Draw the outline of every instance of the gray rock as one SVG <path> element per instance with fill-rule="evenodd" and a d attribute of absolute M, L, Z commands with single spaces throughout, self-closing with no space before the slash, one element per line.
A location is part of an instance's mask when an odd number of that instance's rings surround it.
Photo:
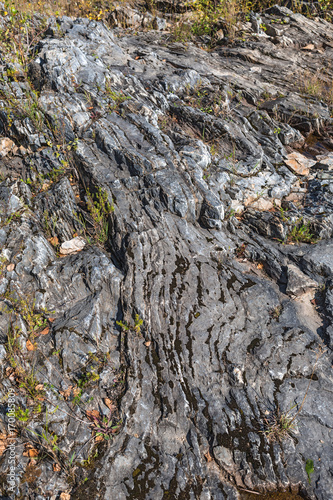
<path fill-rule="evenodd" d="M 10 356 L 2 356 L 1 401 L 20 375 L 14 371 L 12 356 L 24 372 L 33 372 L 45 397 L 35 402 L 21 386 L 17 403 L 30 410 L 28 428 L 41 436 L 47 427 L 56 434 L 59 457 L 66 463 L 75 452 L 75 474 L 71 481 L 49 459 L 41 455 L 34 483 L 21 480 L 17 492 L 23 498 L 49 497 L 67 491 L 75 498 L 160 499 L 169 498 L 236 499 L 245 488 L 261 494 L 288 489 L 317 500 L 327 500 L 333 487 L 331 435 L 332 422 L 331 351 L 323 352 L 322 343 L 332 346 L 332 242 L 325 240 L 314 245 L 285 244 L 292 228 L 306 226 L 319 238 L 329 238 L 333 229 L 330 170 L 315 168 L 300 179 L 284 161 L 299 147 L 318 164 L 327 153 L 332 122 L 330 106 L 294 87 L 297 73 L 325 66 L 330 78 L 332 53 L 325 45 L 333 34 L 330 23 L 313 21 L 277 5 L 265 12 L 265 24 L 275 16 L 289 17 L 284 37 L 292 42 L 274 45 L 269 36 L 246 35 L 245 41 L 222 44 L 207 52 L 192 43 L 171 42 L 158 23 L 154 30 L 136 34 L 120 29 L 120 23 L 138 29 L 144 21 L 142 13 L 120 7 L 114 12 L 112 32 L 102 23 L 81 19 L 60 18 L 61 38 L 54 24 L 39 44 L 31 69 L 45 122 L 38 133 L 31 121 L 0 111 L 0 134 L 27 148 L 24 158 L 9 155 L 2 159 L 8 178 L 0 184 L 1 300 L 0 343 L 9 350 L 12 330 L 21 346 Z M 268 438 L 268 423 L 283 414 L 295 415 L 295 429 L 273 442 Z M 63 257 L 58 254 L 59 246 L 77 233 L 83 233 L 87 242 L 81 252 Z M 23 456 L 25 441 L 37 436 L 21 427 L 17 439 L 23 473 L 29 471 L 29 457 Z M 327 48 L 313 57 L 296 47 L 306 45 L 312 38 Z M 310 456 L 316 469 L 309 483 L 304 464 Z M 98 431 L 110 438 L 98 444 L 96 461 L 93 435 Z M 25 82 L 16 82 L 11 91 L 22 100 Z M 7 474 L 9 453 L 5 451 L 0 466 L 2 478 Z M 304 299 L 318 285 L 315 305 Z M 7 425 L 6 408 L 0 410 L 0 429 Z M 235 217 L 231 207 L 247 205 L 245 211 Z M 0 495 L 8 495 L 4 480 L 0 482 Z M 306 134 L 316 132 L 319 146 Z M 185 4 L 177 2 L 176 10 L 186 10 Z M 44 223 L 48 211 L 51 224 Z"/>
<path fill-rule="evenodd" d="M 287 270 L 287 285 L 286 292 L 288 295 L 292 295 L 296 296 L 300 295 L 304 293 L 308 290 L 318 288 L 318 283 L 308 277 L 295 265 L 289 264 Z"/>

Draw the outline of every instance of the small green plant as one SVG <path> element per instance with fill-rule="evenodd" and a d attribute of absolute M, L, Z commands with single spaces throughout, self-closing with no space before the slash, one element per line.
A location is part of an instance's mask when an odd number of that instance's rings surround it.
<path fill-rule="evenodd" d="M 306 462 L 305 469 L 308 476 L 308 480 L 309 484 L 311 484 L 311 480 L 310 476 L 313 472 L 314 474 L 314 464 L 313 460 L 309 459 Z"/>
<path fill-rule="evenodd" d="M 79 405 L 81 404 L 82 396 L 83 392 L 81 388 L 75 395 L 72 401 L 74 405 Z"/>
<path fill-rule="evenodd" d="M 87 207 L 90 214 L 92 218 L 93 224 L 93 236 L 95 241 L 101 244 L 105 244 L 108 238 L 108 232 L 109 216 L 114 210 L 113 204 L 110 204 L 108 200 L 108 193 L 100 188 L 93 196 L 88 189 L 87 192 Z"/>
<path fill-rule="evenodd" d="M 289 220 L 286 216 L 286 211 L 282 208 L 284 207 L 280 207 L 280 214 L 282 221 L 287 222 Z"/>
<path fill-rule="evenodd" d="M 120 104 L 121 104 L 126 101 L 131 99 L 131 97 L 126 95 L 121 91 L 118 91 L 112 90 L 111 84 L 109 80 L 107 78 L 105 85 L 105 91 L 109 98 L 110 98 L 111 102 L 109 106 L 110 110 L 114 110 L 118 108 Z"/>
<path fill-rule="evenodd" d="M 23 410 L 24 409 L 20 408 L 21 407 L 17 408 L 15 412 L 15 416 L 19 421 L 23 422 L 27 422 L 29 419 L 29 409 Z"/>
<path fill-rule="evenodd" d="M 195 8 L 194 15 L 195 19 L 192 26 L 192 33 L 197 36 L 201 36 L 205 35 L 213 38 L 219 29 L 219 19 L 224 18 L 225 23 L 229 38 L 234 38 L 237 28 L 238 22 L 236 13 L 242 9 L 242 2 L 238 2 L 235 0 L 223 1 L 215 0 L 197 0 L 195 3 Z"/>
<path fill-rule="evenodd" d="M 283 309 L 281 305 L 278 306 L 277 306 L 273 309 L 272 309 L 271 313 L 271 317 L 276 320 L 278 320 L 282 312 L 282 308 Z"/>
<path fill-rule="evenodd" d="M 99 380 L 99 375 L 95 370 L 91 369 L 90 371 L 87 371 L 79 378 L 78 383 L 78 387 L 82 389 L 91 382 L 93 382 Z"/>
<path fill-rule="evenodd" d="M 171 31 L 172 38 L 174 42 L 186 43 L 190 41 L 192 37 L 193 33 L 193 29 L 191 25 L 187 23 L 181 21 L 179 22 L 174 24 Z"/>
<path fill-rule="evenodd" d="M 230 219 L 236 214 L 236 210 L 231 208 L 226 212 L 225 217 L 226 219 Z"/>
<path fill-rule="evenodd" d="M 14 326 L 12 322 L 11 322 L 8 329 L 7 336 L 6 350 L 10 359 L 10 363 L 13 368 L 17 367 L 16 366 L 15 357 L 17 353 L 21 351 L 20 336 L 21 331 L 20 328 L 16 325 Z"/>
<path fill-rule="evenodd" d="M 33 410 L 33 413 L 38 415 L 39 414 L 42 412 L 42 406 L 40 403 L 36 405 Z"/>
<path fill-rule="evenodd" d="M 81 465 L 86 468 L 90 468 L 93 464 L 95 460 L 98 456 L 99 455 L 97 447 L 94 451 L 94 448 L 89 455 L 87 459 L 81 462 Z M 88 478 L 85 478 L 84 481 L 88 480 Z"/>
<path fill-rule="evenodd" d="M 19 383 L 19 387 L 25 390 L 28 395 L 34 400 L 43 396 L 44 392 L 44 387 L 40 383 L 36 377 L 33 368 L 29 369 L 30 370 L 23 368 L 21 365 L 17 370 L 17 374 L 20 381 Z"/>
<path fill-rule="evenodd" d="M 48 428 L 48 422 L 46 421 L 45 427 L 40 434 L 31 429 L 28 430 L 39 439 L 39 443 L 54 460 L 59 464 L 60 462 L 58 456 L 61 451 L 57 444 L 58 440 L 58 436 L 55 434 L 50 432 Z"/>
<path fill-rule="evenodd" d="M 223 156 L 228 163 L 228 167 L 234 175 L 237 175 L 237 165 L 238 161 L 236 158 L 236 147 L 235 143 L 233 143 L 232 148 L 231 154 Z"/>
<path fill-rule="evenodd" d="M 302 220 L 301 218 L 293 227 L 289 233 L 287 237 L 287 241 L 299 243 L 301 242 L 306 243 L 314 243 L 317 241 L 315 237 L 311 232 L 310 226 L 310 222 L 306 223 L 302 223 L 301 224 Z"/>
<path fill-rule="evenodd" d="M 75 452 L 71 455 L 70 459 L 67 458 L 67 454 L 59 448 L 58 443 L 59 437 L 55 433 L 50 431 L 49 428 L 48 413 L 46 410 L 46 422 L 44 427 L 40 434 L 32 429 L 27 430 L 34 436 L 38 438 L 38 445 L 42 447 L 46 451 L 47 455 L 55 461 L 60 470 L 65 470 L 68 474 L 72 467 L 75 456 Z"/>
<path fill-rule="evenodd" d="M 235 253 L 238 259 L 239 258 L 244 258 L 246 250 L 247 244 L 245 243 L 241 243 L 243 244 L 236 248 Z"/>
<path fill-rule="evenodd" d="M 46 315 L 52 312 L 46 309 L 42 308 L 38 309 L 36 307 L 36 299 L 32 299 L 29 297 L 23 297 L 19 295 L 18 296 L 13 293 L 9 297 L 12 303 L 13 307 L 15 313 L 23 318 L 27 325 L 28 329 L 28 335 L 35 334 L 40 330 L 47 326 L 48 322 Z"/>
<path fill-rule="evenodd" d="M 310 73 L 309 71 L 303 72 L 300 78 L 300 89 L 302 92 L 325 102 L 329 105 L 333 105 L 333 87 L 332 82 L 328 74 L 326 74 L 325 68 L 322 68 L 315 73 Z"/>
<path fill-rule="evenodd" d="M 16 97 L 15 86 L 11 81 L 7 82 L 2 80 L 3 85 L 1 86 L 0 93 L 0 99 L 3 105 L 3 108 L 7 115 L 7 127 L 10 129 L 15 119 L 21 120 L 28 118 L 38 131 L 42 131 L 44 124 L 45 118 L 43 109 L 39 106 L 39 97 L 38 92 L 31 88 L 24 90 L 25 95 L 23 99 Z M 15 79 L 13 83 L 16 83 Z"/>
<path fill-rule="evenodd" d="M 49 238 L 51 238 L 55 233 L 56 226 L 57 224 L 58 218 L 55 214 L 51 216 L 50 215 L 47 209 L 43 213 L 43 224 L 46 232 Z"/>
<path fill-rule="evenodd" d="M 137 313 L 135 316 L 134 324 L 128 324 L 127 322 L 117 321 L 116 324 L 121 327 L 124 331 L 132 331 L 137 334 L 140 335 L 141 333 L 141 327 L 143 323 L 143 321 Z"/>
<path fill-rule="evenodd" d="M 101 437 L 106 440 L 111 440 L 112 434 L 116 434 L 119 430 L 121 426 L 122 422 L 121 420 L 114 425 L 112 423 L 113 415 L 111 410 L 108 416 L 96 416 L 90 413 L 90 417 L 92 421 L 92 428 L 95 433 L 96 437 Z"/>

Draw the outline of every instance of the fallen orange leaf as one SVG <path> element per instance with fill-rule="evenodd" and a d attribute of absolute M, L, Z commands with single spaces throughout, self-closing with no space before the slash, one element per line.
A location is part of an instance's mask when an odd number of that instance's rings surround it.
<path fill-rule="evenodd" d="M 87 413 L 88 418 L 96 417 L 96 418 L 100 417 L 100 415 L 98 411 L 96 410 L 90 410 L 89 412 L 89 410 L 85 413 Z"/>
<path fill-rule="evenodd" d="M 114 402 L 108 398 L 105 398 L 104 401 L 105 405 L 112 411 L 113 411 L 118 407 L 112 403 Z"/>
<path fill-rule="evenodd" d="M 69 493 L 62 492 L 60 495 L 60 500 L 70 500 L 71 497 Z"/>
<path fill-rule="evenodd" d="M 28 351 L 31 351 L 35 350 L 35 345 L 28 339 L 26 342 L 26 346 Z"/>
<path fill-rule="evenodd" d="M 49 241 L 53 246 L 57 246 L 59 243 L 59 241 L 57 237 L 56 236 L 51 238 L 50 237 Z"/>

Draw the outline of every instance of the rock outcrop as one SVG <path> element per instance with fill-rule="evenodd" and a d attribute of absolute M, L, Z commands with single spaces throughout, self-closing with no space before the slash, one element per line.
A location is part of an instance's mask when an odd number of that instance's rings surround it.
<path fill-rule="evenodd" d="M 333 177 L 332 107 L 327 99 L 332 84 L 333 28 L 327 21 L 310 19 L 278 6 L 261 14 L 263 33 L 255 33 L 250 21 L 244 23 L 242 35 L 232 42 L 224 38 L 212 50 L 189 43 L 173 42 L 163 28 L 136 33 L 85 19 L 62 18 L 51 24 L 29 69 L 30 81 L 11 77 L 3 60 L 2 97 L 0 113 L 0 148 L 2 181 L 0 185 L 1 301 L 0 331 L 2 367 L 1 394 L 2 498 L 11 498 L 5 476 L 9 465 L 6 394 L 11 386 L 16 392 L 17 498 L 55 498 L 70 491 L 71 498 L 118 499 L 240 499 L 244 490 L 259 492 L 290 491 L 311 499 L 330 500 L 333 490 L 332 461 L 332 367 Z M 290 432 L 273 441 L 270 430 L 287 413 L 293 421 Z M 306 460 L 313 460 L 314 471 L 309 482 Z"/>

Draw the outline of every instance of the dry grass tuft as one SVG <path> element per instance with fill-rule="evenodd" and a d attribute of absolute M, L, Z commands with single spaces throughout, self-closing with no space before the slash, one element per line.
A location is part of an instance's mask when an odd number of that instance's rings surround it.
<path fill-rule="evenodd" d="M 318 99 L 323 101 L 329 105 L 333 105 L 333 86 L 332 79 L 327 76 L 324 72 L 319 70 L 315 74 L 308 71 L 302 74 L 301 83 L 300 82 L 301 91 L 306 94 L 314 97 Z"/>
<path fill-rule="evenodd" d="M 29 2 L 25 0 L 7 0 L 5 3 L 5 10 L 10 16 L 13 11 L 13 9 L 19 11 L 21 14 L 30 15 L 37 13 L 45 17 L 54 15 L 59 16 L 66 15 L 72 17 L 85 17 L 96 20 L 103 20 L 113 7 L 113 2 L 105 0 L 78 0 L 74 1 L 68 0 L 38 0 L 33 2 Z"/>

